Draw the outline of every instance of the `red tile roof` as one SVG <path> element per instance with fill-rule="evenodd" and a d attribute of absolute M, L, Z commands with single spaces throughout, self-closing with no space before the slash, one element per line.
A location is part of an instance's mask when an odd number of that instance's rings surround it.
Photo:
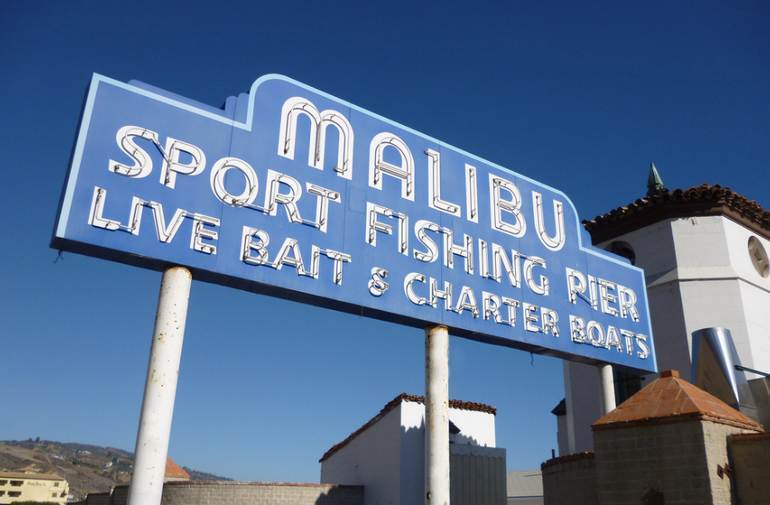
<path fill-rule="evenodd" d="M 165 479 L 189 480 L 191 477 L 189 473 L 177 464 L 169 457 L 166 462 L 165 473 Z"/>
<path fill-rule="evenodd" d="M 770 440 L 770 432 L 763 432 L 759 433 L 747 433 L 733 434 L 729 436 L 730 440 L 736 442 L 750 442 L 758 440 Z"/>
<path fill-rule="evenodd" d="M 614 410 L 602 417 L 593 424 L 593 430 L 619 428 L 631 425 L 638 425 L 665 422 L 672 422 L 690 419 L 707 420 L 713 422 L 761 432 L 761 425 L 710 394 L 680 378 L 677 370 L 662 372 L 660 377 L 629 398 Z"/>
<path fill-rule="evenodd" d="M 586 451 L 584 452 L 576 453 L 558 457 L 552 458 L 542 463 L 541 464 L 541 471 L 551 466 L 574 461 L 594 459 L 595 453 L 590 451 Z"/>
<path fill-rule="evenodd" d="M 424 403 L 426 399 L 422 396 L 413 395 L 405 393 L 401 393 L 383 407 L 380 412 L 352 433 L 342 441 L 333 446 L 323 454 L 319 461 L 322 462 L 347 445 L 354 439 L 385 416 L 391 410 L 403 402 Z M 487 404 L 457 400 L 449 400 L 449 407 L 455 409 L 477 411 L 488 413 L 496 416 L 496 408 Z"/>
<path fill-rule="evenodd" d="M 705 184 L 688 189 L 661 190 L 637 200 L 630 204 L 617 208 L 583 223 L 590 234 L 595 245 L 621 235 L 663 220 L 673 218 L 722 215 L 748 228 L 765 238 L 770 239 L 770 211 L 766 210 L 757 202 L 740 195 L 729 188 L 718 185 Z"/>

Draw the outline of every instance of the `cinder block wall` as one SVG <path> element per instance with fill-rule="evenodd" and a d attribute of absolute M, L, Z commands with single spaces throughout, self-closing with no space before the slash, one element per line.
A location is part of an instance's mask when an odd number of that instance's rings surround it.
<path fill-rule="evenodd" d="M 758 433 L 756 434 L 747 434 L 733 435 L 728 438 L 728 443 L 734 482 L 737 491 L 738 501 L 741 505 L 770 505 L 770 433 Z"/>
<path fill-rule="evenodd" d="M 123 485 L 121 486 L 115 486 L 112 491 L 111 496 L 111 500 L 110 505 L 126 505 L 127 499 L 128 486 Z"/>
<path fill-rule="evenodd" d="M 555 458 L 547 461 L 541 465 L 544 495 L 544 505 L 596 505 L 597 503 L 594 453 L 586 452 Z"/>
<path fill-rule="evenodd" d="M 730 478 L 725 474 L 718 476 L 718 466 L 725 467 L 727 463 L 727 435 L 748 432 L 736 427 L 695 419 L 672 422 L 657 422 L 643 425 L 594 431 L 599 504 L 636 505 L 643 503 L 674 505 L 731 505 Z"/>
<path fill-rule="evenodd" d="M 164 484 L 162 505 L 217 505 L 226 504 L 249 505 L 363 505 L 364 490 L 363 486 L 351 486 L 328 484 L 259 483 L 253 483 L 222 481 L 187 481 L 185 482 L 169 482 Z M 119 486 L 114 490 L 112 505 L 125 505 L 125 486 Z"/>
<path fill-rule="evenodd" d="M 730 505 L 734 503 L 733 481 L 725 470 L 729 467 L 728 444 L 729 437 L 734 434 L 755 433 L 755 432 L 726 425 L 707 422 L 703 422 L 705 447 L 712 500 L 715 505 Z M 769 490 L 770 482 L 766 482 Z"/>
<path fill-rule="evenodd" d="M 85 501 L 85 505 L 111 505 L 111 496 L 109 492 L 104 492 L 102 493 L 89 493 Z"/>
<path fill-rule="evenodd" d="M 669 505 L 698 505 L 711 504 L 711 498 L 704 445 L 702 424 L 698 419 L 684 422 L 660 423 L 594 431 L 597 465 L 598 496 L 601 504 L 636 505 L 643 503 L 657 503 Z"/>

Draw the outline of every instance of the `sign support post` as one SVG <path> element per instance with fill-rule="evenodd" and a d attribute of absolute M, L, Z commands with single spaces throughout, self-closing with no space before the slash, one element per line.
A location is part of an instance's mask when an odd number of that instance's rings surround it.
<path fill-rule="evenodd" d="M 449 375 L 448 350 L 448 327 L 441 325 L 426 328 L 425 351 L 425 370 L 426 392 L 425 409 L 426 413 L 425 456 L 426 495 L 425 505 L 450 505 L 450 469 L 448 381 Z"/>
<path fill-rule="evenodd" d="M 616 408 L 616 402 L 613 373 L 612 365 L 606 364 L 599 366 L 602 395 L 602 402 L 603 414 L 606 414 Z"/>
<path fill-rule="evenodd" d="M 184 267 L 174 266 L 165 271 L 162 278 L 145 388 L 135 452 L 134 468 L 128 495 L 128 505 L 159 505 L 161 501 L 169 441 L 179 370 L 192 277 L 191 272 Z"/>
<path fill-rule="evenodd" d="M 640 372 L 658 371 L 643 270 L 587 244 L 575 206 L 563 192 L 285 76 L 269 75 L 255 79 L 248 93 L 230 97 L 220 110 L 140 82 L 125 83 L 94 73 L 90 85 L 51 244 L 55 248 L 154 269 L 159 265 L 174 265 L 163 276 L 136 447 L 136 458 L 128 505 L 156 505 L 160 503 L 192 272 L 209 282 L 426 329 L 425 500 L 430 505 L 450 504 L 448 365 L 448 326 L 459 337 L 593 364 L 602 379 L 604 410 L 615 408 L 611 363 Z M 238 179 L 236 192 L 227 180 Z"/>

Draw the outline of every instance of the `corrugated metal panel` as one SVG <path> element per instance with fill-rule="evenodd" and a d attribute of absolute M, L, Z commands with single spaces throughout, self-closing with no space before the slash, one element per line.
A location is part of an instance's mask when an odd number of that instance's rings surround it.
<path fill-rule="evenodd" d="M 506 470 L 505 449 L 452 444 L 451 448 L 450 463 L 450 489 L 452 505 L 506 505 Z"/>

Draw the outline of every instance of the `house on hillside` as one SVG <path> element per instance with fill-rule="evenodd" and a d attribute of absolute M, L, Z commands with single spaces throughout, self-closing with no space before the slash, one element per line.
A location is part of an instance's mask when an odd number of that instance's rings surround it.
<path fill-rule="evenodd" d="M 7 472 L 0 472 L 0 504 L 4 505 L 19 502 L 39 502 L 64 505 L 67 501 L 68 491 L 68 482 L 58 475 L 37 473 Z"/>

